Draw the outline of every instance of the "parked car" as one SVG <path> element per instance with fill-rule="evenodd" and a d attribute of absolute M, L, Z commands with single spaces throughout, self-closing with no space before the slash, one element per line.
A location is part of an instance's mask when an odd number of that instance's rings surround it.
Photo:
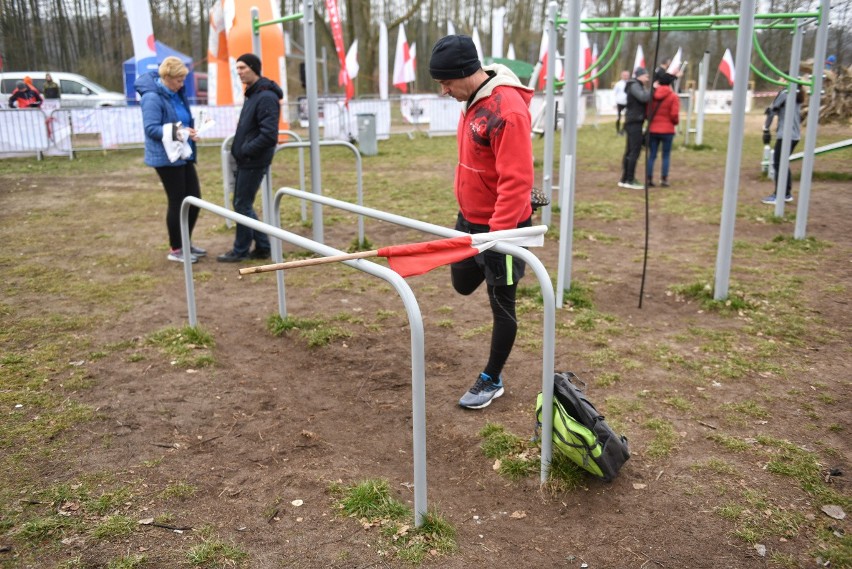
<path fill-rule="evenodd" d="M 60 103 L 62 107 L 97 107 L 126 106 L 125 95 L 107 89 L 83 76 L 74 73 L 34 71 L 35 72 L 0 72 L 0 101 L 5 107 L 9 97 L 15 89 L 17 81 L 23 81 L 24 77 L 29 76 L 32 80 L 33 85 L 42 93 L 45 75 L 49 73 L 54 81 L 60 85 Z"/>

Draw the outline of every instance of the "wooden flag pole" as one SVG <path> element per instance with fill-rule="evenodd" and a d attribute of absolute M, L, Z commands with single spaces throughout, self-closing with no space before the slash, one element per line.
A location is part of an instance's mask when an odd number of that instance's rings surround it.
<path fill-rule="evenodd" d="M 279 263 L 258 266 L 239 269 L 239 274 L 243 275 L 261 273 L 322 264 L 373 257 L 378 256 L 378 250 L 369 250 L 360 252 L 322 257 Z"/>

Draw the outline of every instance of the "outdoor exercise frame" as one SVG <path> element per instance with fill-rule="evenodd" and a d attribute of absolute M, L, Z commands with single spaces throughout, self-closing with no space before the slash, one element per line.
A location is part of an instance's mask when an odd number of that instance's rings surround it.
<path fill-rule="evenodd" d="M 420 527 L 427 511 L 425 421 L 425 347 L 422 317 L 416 299 L 404 278 L 393 270 L 364 259 L 342 262 L 352 267 L 382 279 L 394 287 L 405 305 L 411 331 L 412 369 L 412 404 L 414 475 L 414 504 L 415 526 Z M 525 261 L 539 280 L 543 302 L 543 351 L 542 382 L 543 404 L 540 479 L 543 484 L 548 478 L 552 453 L 552 410 L 555 340 L 555 301 L 549 275 L 540 260 L 528 250 L 511 244 L 499 243 L 493 247 L 495 251 L 515 256 Z M 190 246 L 189 221 L 189 208 L 194 206 L 269 235 L 273 241 L 285 241 L 324 256 L 339 255 L 344 252 L 260 221 L 256 220 L 195 197 L 186 197 L 181 206 L 181 227 L 182 247 L 188 251 Z M 286 187 L 278 190 L 274 198 L 274 218 L 280 218 L 280 200 L 285 195 L 313 201 L 443 237 L 453 237 L 466 235 L 459 231 Z M 187 255 L 184 259 L 184 270 L 189 326 L 198 326 L 191 257 Z M 279 297 L 283 298 L 283 271 L 276 271 L 282 276 L 279 280 Z M 277 248 L 280 257 L 280 242 Z"/>
<path fill-rule="evenodd" d="M 830 4 L 829 0 L 820 0 L 819 12 L 768 14 L 755 14 L 755 0 L 743 0 L 739 15 L 672 16 L 668 17 L 591 18 L 581 19 L 581 0 L 569 0 L 567 18 L 557 18 L 557 2 L 549 2 L 545 25 L 548 33 L 546 92 L 545 141 L 542 189 L 551 194 L 553 189 L 553 154 L 555 114 L 555 87 L 556 29 L 562 24 L 565 77 L 577 77 L 580 84 L 589 81 L 583 76 L 591 70 L 580 71 L 578 59 L 575 54 L 579 53 L 581 25 L 587 23 L 586 32 L 611 32 L 611 36 L 600 57 L 606 65 L 595 77 L 612 65 L 618 53 L 617 48 L 611 57 L 607 50 L 615 43 L 614 35 L 629 31 L 695 31 L 729 29 L 738 31 L 736 56 L 739 61 L 751 61 L 752 45 L 766 64 L 789 82 L 789 93 L 795 93 L 796 83 L 811 86 L 807 129 L 794 238 L 804 239 L 808 212 L 827 37 Z M 742 155 L 741 143 L 744 131 L 745 111 L 749 70 L 753 69 L 762 76 L 751 64 L 736 66 L 734 85 L 715 276 L 714 300 L 722 300 L 728 297 L 735 217 Z M 558 193 L 561 210 L 560 239 L 556 295 L 557 307 L 561 307 L 564 293 L 570 287 L 572 255 L 573 211 L 574 207 L 578 89 L 562 87 L 564 116 L 561 140 L 561 175 Z M 790 72 L 785 74 L 772 65 L 760 49 L 756 38 L 751 42 L 755 29 L 787 29 L 793 32 Z M 805 82 L 795 78 L 799 67 L 802 24 L 814 20 L 818 21 L 812 81 Z M 781 140 L 789 141 L 792 121 L 789 114 Z M 551 208 L 550 204 L 542 210 L 543 223 L 550 224 Z M 784 199 L 776 199 L 775 216 L 783 215 Z M 789 144 L 784 143 L 786 158 L 778 170 L 786 175 Z M 703 97 L 699 94 L 699 127 L 703 117 Z M 702 73 L 706 76 L 708 66 L 706 53 Z M 767 24 L 755 25 L 756 20 L 772 20 Z M 720 22 L 735 20 L 738 24 L 724 24 Z M 642 26 L 620 26 L 623 22 Z M 779 182 L 776 191 L 785 191 Z M 786 113 L 796 106 L 787 105 Z"/>

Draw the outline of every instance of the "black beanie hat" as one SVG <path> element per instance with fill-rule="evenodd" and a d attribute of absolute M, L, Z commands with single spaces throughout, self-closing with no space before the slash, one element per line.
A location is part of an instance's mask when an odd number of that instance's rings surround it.
<path fill-rule="evenodd" d="M 429 66 L 429 70 L 432 78 L 437 80 L 458 79 L 467 77 L 479 70 L 481 66 L 476 48 L 470 36 L 462 35 L 449 35 L 438 40 L 433 48 Z"/>
<path fill-rule="evenodd" d="M 259 76 L 261 76 L 261 62 L 259 58 L 255 55 L 251 53 L 246 53 L 237 58 L 237 62 L 244 62 L 253 72 Z"/>

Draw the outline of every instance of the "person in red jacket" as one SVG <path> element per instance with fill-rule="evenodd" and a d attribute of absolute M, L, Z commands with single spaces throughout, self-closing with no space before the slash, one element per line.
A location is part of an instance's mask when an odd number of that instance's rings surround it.
<path fill-rule="evenodd" d="M 658 85 L 654 91 L 652 102 L 649 105 L 648 114 L 650 118 L 649 129 L 649 142 L 646 177 L 648 186 L 655 186 L 653 179 L 654 167 L 659 146 L 662 146 L 661 186 L 668 187 L 669 183 L 670 155 L 676 126 L 679 122 L 679 116 L 680 106 L 678 97 L 671 87 L 674 76 L 667 74 L 662 74 L 658 79 Z"/>
<path fill-rule="evenodd" d="M 472 234 L 531 226 L 532 209 L 530 200 L 534 177 L 529 104 L 534 92 L 523 85 L 507 67 L 499 64 L 482 67 L 472 38 L 464 35 L 451 35 L 440 39 L 433 48 L 430 61 L 430 75 L 440 84 L 441 94 L 451 96 L 463 104 L 457 131 L 458 155 L 454 185 L 455 195 L 459 208 L 455 229 Z M 493 324 L 489 359 L 473 385 L 458 402 L 461 407 L 479 410 L 504 393 L 502 371 L 513 347 L 518 327 L 515 308 L 517 284 L 524 273 L 525 262 L 510 256 L 488 250 L 471 258 L 451 265 L 451 278 L 454 289 L 461 294 L 470 295 L 485 281 L 492 313 Z"/>
<path fill-rule="evenodd" d="M 37 108 L 41 106 L 42 102 L 41 96 L 38 91 L 30 87 L 23 81 L 17 81 L 15 90 L 12 93 L 9 99 L 9 107 L 22 109 L 25 108 Z"/>

